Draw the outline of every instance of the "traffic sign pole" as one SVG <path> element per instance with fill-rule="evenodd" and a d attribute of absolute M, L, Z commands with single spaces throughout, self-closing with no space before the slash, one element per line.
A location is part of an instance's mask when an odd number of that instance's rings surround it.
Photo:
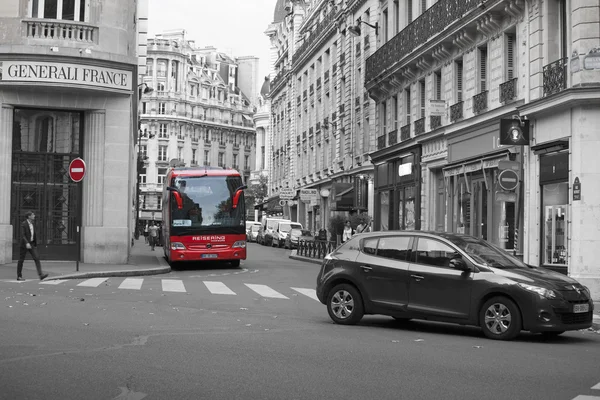
<path fill-rule="evenodd" d="M 70 162 L 68 170 L 69 176 L 73 182 L 77 183 L 77 185 L 79 192 L 79 199 L 82 200 L 82 186 L 80 183 L 85 176 L 86 172 L 86 165 L 84 160 L 78 157 L 74 159 Z M 76 259 L 76 272 L 80 271 L 79 270 L 79 266 L 81 255 L 81 228 L 80 223 L 82 219 L 82 205 L 80 200 L 78 205 L 79 209 L 79 222 L 76 228 L 77 241 L 78 247 Z"/>

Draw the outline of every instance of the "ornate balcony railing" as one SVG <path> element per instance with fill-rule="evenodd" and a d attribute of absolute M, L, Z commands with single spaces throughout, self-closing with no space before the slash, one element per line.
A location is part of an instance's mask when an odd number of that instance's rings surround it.
<path fill-rule="evenodd" d="M 274 77 L 270 85 L 271 88 L 276 88 L 283 80 L 286 71 L 287 70 L 283 69 Z"/>
<path fill-rule="evenodd" d="M 415 136 L 421 134 L 425 132 L 425 117 L 422 118 L 415 121 Z"/>
<path fill-rule="evenodd" d="M 517 77 L 503 83 L 499 85 L 500 97 L 500 102 L 505 103 L 516 98 L 517 94 Z"/>
<path fill-rule="evenodd" d="M 433 130 L 438 128 L 441 127 L 441 116 L 430 116 L 430 129 Z"/>
<path fill-rule="evenodd" d="M 488 91 L 486 90 L 474 96 L 473 97 L 473 111 L 475 115 L 479 114 L 484 111 L 488 108 Z"/>
<path fill-rule="evenodd" d="M 410 123 L 400 128 L 401 133 L 400 137 L 401 141 L 404 141 L 410 139 L 411 135 L 411 125 Z"/>
<path fill-rule="evenodd" d="M 404 29 L 382 46 L 372 55 L 366 60 L 365 77 L 365 83 L 368 83 L 381 73 L 391 67 L 402 57 L 409 54 L 420 46 L 428 42 L 429 39 L 443 32 L 447 26 L 463 17 L 470 11 L 477 8 L 482 4 L 481 0 L 440 0 L 428 9 Z"/>
<path fill-rule="evenodd" d="M 76 42 L 91 43 L 98 43 L 98 28 L 85 23 L 63 20 L 35 19 L 29 19 L 23 22 L 26 24 L 26 33 L 28 38 L 43 39 L 58 39 Z"/>
<path fill-rule="evenodd" d="M 388 144 L 391 146 L 397 143 L 398 141 L 398 130 L 396 129 L 388 133 Z"/>
<path fill-rule="evenodd" d="M 380 150 L 385 148 L 386 146 L 386 136 L 385 134 L 380 136 L 377 139 L 377 149 Z"/>
<path fill-rule="evenodd" d="M 543 95 L 548 96 L 560 92 L 566 88 L 567 66 L 567 58 L 562 58 L 543 67 Z"/>
<path fill-rule="evenodd" d="M 450 121 L 454 122 L 462 118 L 463 118 L 463 107 L 464 103 L 465 102 L 461 101 L 450 107 Z"/>
<path fill-rule="evenodd" d="M 292 62 L 294 64 L 304 56 L 309 50 L 314 48 L 315 42 L 323 37 L 325 32 L 334 24 L 337 19 L 338 14 L 341 12 L 341 8 L 330 11 L 324 18 L 323 18 L 311 32 L 307 39 L 303 41 L 302 45 L 297 49 L 292 57 Z"/>

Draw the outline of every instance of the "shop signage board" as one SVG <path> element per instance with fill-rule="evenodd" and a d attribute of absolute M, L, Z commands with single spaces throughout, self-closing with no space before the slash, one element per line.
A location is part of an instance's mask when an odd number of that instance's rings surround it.
<path fill-rule="evenodd" d="M 296 191 L 292 188 L 284 188 L 280 190 L 279 195 L 280 199 L 283 200 L 291 200 L 295 197 L 296 193 Z"/>
<path fill-rule="evenodd" d="M 500 126 L 500 145 L 529 145 L 529 120 L 509 119 L 501 119 Z"/>
<path fill-rule="evenodd" d="M 517 200 L 517 196 L 515 192 L 509 192 L 497 191 L 495 194 L 495 200 L 498 202 L 516 202 Z"/>
<path fill-rule="evenodd" d="M 73 182 L 80 182 L 84 178 L 86 170 L 86 165 L 84 161 L 80 158 L 74 158 L 70 163 L 68 170 L 69 176 Z"/>
<path fill-rule="evenodd" d="M 500 186 L 503 190 L 509 191 L 513 191 L 518 187 L 519 181 L 519 175 L 513 170 L 507 169 L 509 170 L 503 170 L 498 176 L 498 182 Z"/>
<path fill-rule="evenodd" d="M 50 83 L 63 85 L 67 84 L 98 87 L 110 89 L 125 90 L 129 91 L 132 90 L 132 71 L 90 65 L 69 63 L 25 60 L 5 60 L 0 62 L 0 83 L 14 82 L 15 83 Z"/>
<path fill-rule="evenodd" d="M 516 171 L 520 171 L 520 164 L 518 161 L 502 160 L 498 162 L 498 169 L 501 170 L 506 170 L 508 169 Z"/>
<path fill-rule="evenodd" d="M 577 201 L 581 200 L 581 185 L 580 181 L 578 177 L 576 177 L 573 186 L 573 201 Z"/>
<path fill-rule="evenodd" d="M 316 202 L 318 198 L 318 190 L 316 189 L 300 189 L 300 200 L 304 202 Z"/>

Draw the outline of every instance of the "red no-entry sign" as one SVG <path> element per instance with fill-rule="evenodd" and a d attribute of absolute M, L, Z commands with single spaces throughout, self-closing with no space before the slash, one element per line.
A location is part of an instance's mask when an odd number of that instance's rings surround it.
<path fill-rule="evenodd" d="M 86 170 L 86 165 L 84 161 L 80 158 L 76 158 L 71 161 L 69 166 L 69 170 L 68 170 L 70 178 L 75 182 L 80 182 L 84 178 Z"/>

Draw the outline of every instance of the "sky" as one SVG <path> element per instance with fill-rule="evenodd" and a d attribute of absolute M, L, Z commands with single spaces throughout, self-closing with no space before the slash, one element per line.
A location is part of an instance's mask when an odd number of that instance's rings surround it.
<path fill-rule="evenodd" d="M 197 47 L 213 46 L 222 51 L 235 57 L 248 56 L 255 56 L 259 58 L 260 81 L 269 73 L 269 39 L 264 33 L 272 22 L 277 0 L 149 0 L 149 38 L 166 30 L 185 29 L 187 38 L 195 41 Z"/>

